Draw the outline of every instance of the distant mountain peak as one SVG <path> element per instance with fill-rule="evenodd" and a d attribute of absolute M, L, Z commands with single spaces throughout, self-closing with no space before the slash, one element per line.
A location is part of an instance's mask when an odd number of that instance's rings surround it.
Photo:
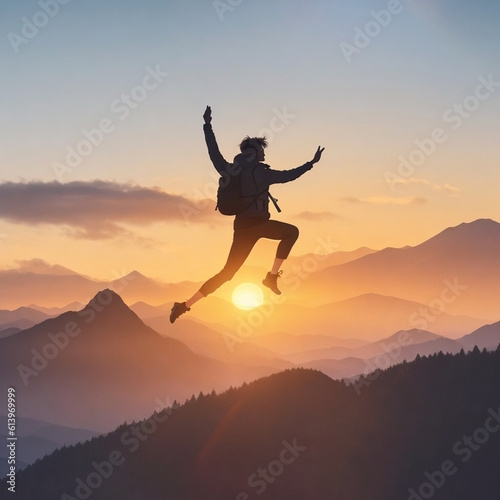
<path fill-rule="evenodd" d="M 142 322 L 137 316 L 127 305 L 123 300 L 120 295 L 109 288 L 107 288 L 98 292 L 86 305 L 79 313 L 81 315 L 88 315 L 93 318 L 95 316 L 105 316 L 117 319 L 129 318 L 133 317 L 142 323 Z"/>
<path fill-rule="evenodd" d="M 98 292 L 86 305 L 84 309 L 91 307 L 95 308 L 94 304 L 99 304 L 104 307 L 114 303 L 116 308 L 117 307 L 129 309 L 119 294 L 115 292 L 109 288 L 107 288 Z"/>
<path fill-rule="evenodd" d="M 96 300 L 97 299 L 102 298 L 103 295 L 107 295 L 113 297 L 113 298 L 116 297 L 120 298 L 120 300 L 122 300 L 119 294 L 109 288 L 106 288 L 96 293 L 92 300 Z"/>
<path fill-rule="evenodd" d="M 121 277 L 111 281 L 111 283 L 123 282 L 124 283 L 139 283 L 148 284 L 154 282 L 154 280 L 148 277 L 136 270 L 133 271 Z"/>
<path fill-rule="evenodd" d="M 462 226 L 473 225 L 479 226 L 479 225 L 487 227 L 494 227 L 498 228 L 500 225 L 500 223 L 497 222 L 492 219 L 488 218 L 483 218 L 467 223 L 465 222 L 456 227 Z"/>
<path fill-rule="evenodd" d="M 136 270 L 133 271 L 123 277 L 130 278 L 141 278 L 150 279 L 138 271 Z"/>
<path fill-rule="evenodd" d="M 467 251 L 468 248 L 482 248 L 487 251 L 496 252 L 499 245 L 500 247 L 500 223 L 490 219 L 478 219 L 471 222 L 465 222 L 453 227 L 449 227 L 414 248 L 434 248 L 436 250 L 447 251 L 452 248 L 456 251 L 458 250 Z"/>
<path fill-rule="evenodd" d="M 500 223 L 497 222 L 491 219 L 478 219 L 471 222 L 464 222 L 456 226 L 449 227 L 436 235 L 436 237 L 445 233 L 478 233 L 492 231 L 500 231 Z"/>
<path fill-rule="evenodd" d="M 84 326 L 89 325 L 92 332 L 94 323 L 95 323 L 109 335 L 114 332 L 119 336 L 123 335 L 123 332 L 135 330 L 137 328 L 145 328 L 150 330 L 138 316 L 128 306 L 123 300 L 121 296 L 110 288 L 107 288 L 100 291 L 88 302 L 84 308 L 76 312 L 69 312 L 59 316 L 56 320 L 65 317 L 75 318 L 75 321 L 80 325 Z"/>

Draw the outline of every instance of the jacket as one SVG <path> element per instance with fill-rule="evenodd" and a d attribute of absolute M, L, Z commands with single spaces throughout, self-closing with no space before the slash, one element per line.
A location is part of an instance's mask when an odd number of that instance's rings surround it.
<path fill-rule="evenodd" d="M 253 151 L 240 153 L 236 155 L 232 164 L 225 160 L 220 152 L 211 124 L 204 124 L 205 138 L 210 158 L 217 171 L 223 176 L 236 169 L 241 168 L 241 187 L 243 196 L 255 197 L 255 201 L 243 212 L 235 216 L 234 225 L 235 229 L 253 226 L 270 219 L 268 190 L 270 185 L 289 182 L 295 180 L 313 167 L 313 163 L 309 162 L 293 169 L 280 171 L 271 169 L 270 166 L 257 160 Z"/>

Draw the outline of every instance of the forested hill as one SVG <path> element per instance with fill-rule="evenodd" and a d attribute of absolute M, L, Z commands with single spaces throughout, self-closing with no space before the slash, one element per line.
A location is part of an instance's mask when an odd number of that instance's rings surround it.
<path fill-rule="evenodd" d="M 453 500 L 498 500 L 500 485 L 500 348 L 493 352 L 476 350 L 452 356 L 440 354 L 406 363 L 372 375 L 356 387 L 332 380 L 319 372 L 301 369 L 289 370 L 220 394 L 200 395 L 181 406 L 165 410 L 137 424 L 125 423 L 107 436 L 55 452 L 17 475 L 17 498 L 44 500 L 86 498 L 93 500 L 167 500 L 281 499 L 294 500 L 394 500 L 427 498 Z M 2 494 L 7 491 L 3 481 Z"/>

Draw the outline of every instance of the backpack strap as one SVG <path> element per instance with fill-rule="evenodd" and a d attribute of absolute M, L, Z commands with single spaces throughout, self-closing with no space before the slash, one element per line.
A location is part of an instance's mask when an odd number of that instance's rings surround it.
<path fill-rule="evenodd" d="M 273 203 L 275 207 L 279 214 L 281 210 L 277 203 L 278 200 L 271 195 L 269 191 L 269 188 L 267 188 L 259 192 L 254 196 L 254 200 L 257 205 L 257 200 L 259 196 L 267 191 L 267 195 L 268 197 Z M 252 169 L 252 175 L 254 182 L 254 183 L 257 188 L 257 182 L 255 176 L 255 171 L 258 166 L 254 166 Z"/>
<path fill-rule="evenodd" d="M 281 211 L 281 210 L 277 203 L 278 200 L 271 195 L 269 191 L 268 192 L 268 197 L 273 203 L 278 213 L 282 212 Z"/>

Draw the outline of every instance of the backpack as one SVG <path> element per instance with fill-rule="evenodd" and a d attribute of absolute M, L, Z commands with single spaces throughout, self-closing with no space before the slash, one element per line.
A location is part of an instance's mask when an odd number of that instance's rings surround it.
<path fill-rule="evenodd" d="M 242 196 L 241 179 L 242 168 L 231 164 L 227 171 L 219 178 L 219 185 L 217 193 L 217 204 L 216 208 L 221 214 L 230 216 L 242 213 L 249 208 L 254 201 L 263 193 L 267 191 L 266 189 L 252 196 Z M 257 166 L 247 167 L 252 169 L 252 177 L 256 186 L 255 175 L 255 170 Z"/>
<path fill-rule="evenodd" d="M 259 196 L 267 191 L 267 196 L 273 203 L 277 211 L 282 212 L 277 203 L 278 200 L 273 197 L 269 192 L 267 188 L 259 192 L 252 196 L 243 196 L 241 186 L 241 174 L 243 169 L 231 163 L 227 171 L 219 178 L 219 185 L 217 193 L 217 203 L 216 208 L 221 214 L 229 216 L 237 215 L 242 213 L 250 207 L 252 203 L 256 201 Z M 246 168 L 252 168 L 252 177 L 256 188 L 257 184 L 255 177 L 256 166 Z"/>

